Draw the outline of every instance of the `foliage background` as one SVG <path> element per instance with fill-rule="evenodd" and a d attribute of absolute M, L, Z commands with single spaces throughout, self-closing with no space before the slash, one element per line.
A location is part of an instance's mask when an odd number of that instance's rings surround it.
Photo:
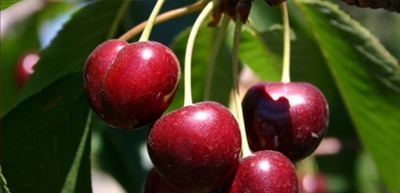
<path fill-rule="evenodd" d="M 112 175 L 127 192 L 140 192 L 147 172 L 151 166 L 146 158 L 146 152 L 143 148 L 149 127 L 134 131 L 116 130 L 105 125 L 95 115 L 91 116 L 82 87 L 82 67 L 88 55 L 98 44 L 109 38 L 115 38 L 147 18 L 155 1 L 47 1 L 42 8 L 14 24 L 1 37 L 1 112 L 1 163 L 2 173 L 7 181 L 2 180 L 2 187 L 8 187 L 13 192 L 91 192 L 90 170 L 103 171 Z M 382 10 L 362 9 L 346 5 L 337 1 L 289 0 L 292 32 L 292 80 L 297 81 L 306 81 L 317 85 L 327 97 L 330 105 L 330 124 L 327 136 L 337 138 L 342 142 L 343 148 L 338 154 L 315 157 L 319 170 L 327 176 L 329 192 L 360 192 L 364 193 L 383 192 L 400 192 L 400 166 L 396 152 L 400 147 L 399 121 L 400 117 L 400 69 L 399 65 L 400 15 Z M 254 25 L 244 29 L 240 47 L 240 61 L 248 65 L 261 80 L 278 81 L 280 77 L 282 54 L 282 38 L 280 9 L 267 6 L 264 1 L 255 0 L 250 18 Z M 193 62 L 193 96 L 195 101 L 202 101 L 209 53 L 218 29 L 203 26 L 196 41 Z M 198 14 L 194 13 L 156 26 L 150 38 L 172 47 L 182 63 L 189 28 Z M 211 89 L 211 99 L 228 105 L 231 83 L 230 56 L 232 28 L 230 29 L 223 47 L 218 57 L 217 68 L 214 74 L 214 83 Z M 13 77 L 13 70 L 18 57 L 27 50 L 41 50 L 42 57 L 33 75 L 22 89 L 18 88 Z M 67 21 L 49 45 L 44 39 L 50 36 L 50 32 L 60 20 Z M 191 0 L 167 1 L 163 11 L 190 4 Z M 182 106 L 182 83 L 176 98 L 168 111 Z M 2 9 L 19 1 L 1 1 Z M 344 12 L 338 10 L 332 4 L 339 5 Z"/>

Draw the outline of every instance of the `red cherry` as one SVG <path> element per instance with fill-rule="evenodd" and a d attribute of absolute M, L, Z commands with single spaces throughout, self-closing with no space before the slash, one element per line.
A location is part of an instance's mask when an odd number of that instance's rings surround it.
<path fill-rule="evenodd" d="M 184 192 L 210 192 L 229 178 L 229 177 L 238 165 L 239 161 L 241 146 L 241 139 L 238 124 L 233 116 L 226 107 L 215 102 L 200 102 L 195 104 L 183 107 L 168 114 L 163 116 L 155 123 L 150 132 L 148 139 L 148 152 L 155 167 L 164 178 L 166 180 L 180 190 Z"/>
<path fill-rule="evenodd" d="M 306 83 L 294 83 L 266 82 L 255 85 L 249 89 L 244 98 L 242 103 L 247 136 L 249 141 L 250 148 L 254 151 L 265 150 L 274 150 L 279 151 L 293 161 L 297 161 L 304 158 L 312 153 L 319 144 L 325 134 L 328 123 L 328 108 L 326 100 L 322 93 L 317 88 L 310 84 Z"/>
<path fill-rule="evenodd" d="M 154 168 L 153 168 L 149 171 L 144 187 L 144 193 L 180 193 L 180 191 L 175 188 L 164 180 Z"/>
<path fill-rule="evenodd" d="M 167 47 L 159 43 L 150 41 L 137 42 L 130 44 L 121 40 L 109 40 L 99 45 L 90 55 L 84 67 L 84 83 L 88 100 L 95 113 L 104 121 L 113 127 L 124 128 L 138 128 L 154 121 L 159 118 L 169 105 L 173 98 L 179 81 L 180 71 L 179 63 L 173 52 Z"/>
<path fill-rule="evenodd" d="M 254 154 L 244 158 L 240 163 L 234 177 L 229 193 L 299 193 L 299 186 L 295 168 L 289 159 L 279 152 L 267 150 L 256 152 Z"/>
<path fill-rule="evenodd" d="M 34 68 L 40 57 L 38 52 L 34 52 L 30 51 L 22 55 L 18 60 L 15 70 L 15 78 L 19 87 L 22 87 L 31 74 L 34 72 Z"/>

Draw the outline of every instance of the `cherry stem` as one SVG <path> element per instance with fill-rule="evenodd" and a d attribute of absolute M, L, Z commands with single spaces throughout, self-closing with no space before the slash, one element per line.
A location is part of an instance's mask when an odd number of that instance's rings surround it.
<path fill-rule="evenodd" d="M 161 9 L 163 4 L 164 4 L 165 0 L 158 0 L 151 13 L 149 17 L 148 22 L 145 27 L 144 30 L 139 39 L 139 41 L 148 41 L 150 34 L 154 24 L 156 18 Z"/>
<path fill-rule="evenodd" d="M 233 92 L 234 104 L 236 112 L 236 117 L 238 121 L 239 126 L 241 135 L 242 147 L 242 157 L 246 157 L 252 154 L 252 153 L 249 147 L 245 129 L 245 127 L 241 102 L 239 90 L 239 68 L 238 51 L 241 33 L 242 27 L 242 23 L 239 17 L 236 19 L 236 23 L 234 33 L 233 49 L 232 53 L 233 55 L 232 59 L 233 65 Z"/>
<path fill-rule="evenodd" d="M 284 32 L 284 51 L 283 66 L 282 77 L 281 82 L 285 83 L 289 83 L 290 81 L 290 36 L 290 32 L 289 19 L 287 7 L 286 2 L 284 2 L 281 7 L 282 9 L 282 13 Z"/>
<path fill-rule="evenodd" d="M 202 24 L 206 18 L 211 12 L 214 6 L 214 1 L 210 1 L 202 11 L 197 18 L 191 30 L 188 40 L 185 53 L 184 74 L 184 106 L 190 105 L 194 102 L 192 102 L 191 83 L 191 63 L 194 44 L 197 34 Z"/>
<path fill-rule="evenodd" d="M 312 155 L 302 160 L 297 163 L 296 164 L 296 168 L 298 168 L 299 175 L 300 174 L 316 174 L 319 170 L 317 162 L 315 156 Z"/>
<path fill-rule="evenodd" d="M 204 100 L 209 100 L 211 88 L 211 84 L 212 84 L 214 70 L 217 57 L 218 54 L 224 38 L 225 36 L 227 27 L 230 22 L 230 18 L 228 16 L 224 16 L 222 22 L 221 26 L 219 30 L 211 51 L 211 54 L 209 58 L 207 74 L 205 85 L 205 89 L 204 96 L 203 95 Z"/>
<path fill-rule="evenodd" d="M 155 20 L 153 25 L 161 23 L 181 16 L 187 14 L 197 11 L 203 8 L 205 5 L 204 1 L 198 1 L 198 2 L 191 4 L 187 6 L 168 11 L 157 16 Z M 149 21 L 147 20 L 137 25 L 119 37 L 120 40 L 124 40 L 126 41 L 137 35 L 139 33 L 144 29 Z"/>

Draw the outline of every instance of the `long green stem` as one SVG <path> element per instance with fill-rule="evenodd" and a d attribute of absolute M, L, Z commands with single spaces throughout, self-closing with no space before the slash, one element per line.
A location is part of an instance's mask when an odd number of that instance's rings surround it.
<path fill-rule="evenodd" d="M 284 2 L 281 7 L 282 7 L 282 14 L 284 30 L 284 51 L 283 66 L 282 77 L 281 81 L 285 83 L 291 82 L 290 81 L 290 32 L 289 19 L 287 7 L 286 2 Z"/>
<path fill-rule="evenodd" d="M 230 21 L 230 17 L 225 15 L 222 21 L 222 23 L 214 43 L 212 48 L 211 51 L 208 64 L 207 75 L 205 85 L 204 97 L 203 95 L 204 100 L 209 100 L 211 88 L 211 84 L 212 82 L 213 76 L 216 60 L 218 54 L 224 38 L 226 33 L 226 30 Z"/>
<path fill-rule="evenodd" d="M 153 26 L 156 18 L 161 9 L 163 4 L 164 4 L 165 0 L 158 0 L 152 11 L 145 28 L 139 40 L 140 41 L 146 41 L 148 40 Z"/>
<path fill-rule="evenodd" d="M 249 147 L 245 129 L 242 106 L 241 107 L 241 102 L 239 90 L 239 72 L 238 70 L 239 68 L 238 51 L 242 26 L 241 20 L 238 18 L 236 21 L 235 29 L 234 33 L 233 50 L 232 52 L 233 56 L 232 60 L 233 64 L 233 95 L 237 118 L 240 130 L 242 143 L 242 157 L 246 157 L 252 154 L 252 153 Z"/>
<path fill-rule="evenodd" d="M 154 22 L 154 25 L 157 24 L 167 21 L 180 16 L 194 12 L 204 8 L 205 4 L 206 4 L 205 1 L 198 1 L 198 2 L 191 4 L 187 6 L 168 11 L 157 16 Z M 128 40 L 135 36 L 139 33 L 144 29 L 148 22 L 148 20 L 137 25 L 119 37 L 119 39 L 127 41 Z"/>
<path fill-rule="evenodd" d="M 194 44 L 197 34 L 201 26 L 205 19 L 211 12 L 214 6 L 214 1 L 210 1 L 207 5 L 202 11 L 196 20 L 191 30 L 188 40 L 185 53 L 184 74 L 184 106 L 190 105 L 194 102 L 192 102 L 191 83 L 191 63 Z"/>
<path fill-rule="evenodd" d="M 0 168 L 0 183 L 2 186 L 1 188 L 0 186 L 0 190 L 3 190 L 6 192 L 4 193 L 10 193 L 10 191 L 8 187 L 7 186 L 7 182 L 1 171 L 1 166 Z M 0 191 L 1 192 L 3 191 Z"/>

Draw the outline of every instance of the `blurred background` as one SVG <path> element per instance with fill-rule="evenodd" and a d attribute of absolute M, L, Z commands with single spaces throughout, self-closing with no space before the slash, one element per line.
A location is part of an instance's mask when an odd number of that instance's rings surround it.
<path fill-rule="evenodd" d="M 92 1 L 73 0 L 67 1 L 45 0 L 25 0 L 1 12 L 1 114 L 10 109 L 15 102 L 21 88 L 13 78 L 16 64 L 20 56 L 28 52 L 39 52 L 47 47 L 62 27 L 76 11 Z M 349 192 L 372 193 L 385 192 L 385 188 L 375 169 L 374 164 L 370 156 L 364 152 L 363 148 L 351 123 L 346 123 L 350 127 L 337 130 L 330 130 L 313 157 L 298 165 L 303 168 L 311 167 L 318 170 L 317 180 L 304 177 L 304 184 L 309 187 L 308 192 L 323 192 L 342 193 Z M 92 123 L 92 151 L 91 155 L 92 167 L 93 193 L 102 193 L 140 192 L 148 171 L 153 167 L 148 157 L 145 143 L 148 132 L 148 128 L 135 131 L 123 131 L 110 128 L 96 117 Z M 347 5 L 338 1 L 334 1 L 349 15 L 371 31 L 396 58 L 400 59 L 399 43 L 400 39 L 400 14 L 378 9 L 363 9 Z M 194 13 L 166 22 L 155 27 L 150 38 L 170 46 L 178 33 L 191 26 L 198 14 Z M 140 1 L 131 2 L 119 25 L 116 35 L 117 37 L 142 21 L 146 20 L 153 7 L 155 1 Z M 243 89 L 259 80 L 249 69 L 244 68 L 241 76 Z M 193 0 L 179 0 L 166 2 L 162 12 L 193 3 Z M 322 184 L 324 190 L 318 190 L 311 184 L 315 182 Z M 302 180 L 304 176 L 300 176 Z"/>

